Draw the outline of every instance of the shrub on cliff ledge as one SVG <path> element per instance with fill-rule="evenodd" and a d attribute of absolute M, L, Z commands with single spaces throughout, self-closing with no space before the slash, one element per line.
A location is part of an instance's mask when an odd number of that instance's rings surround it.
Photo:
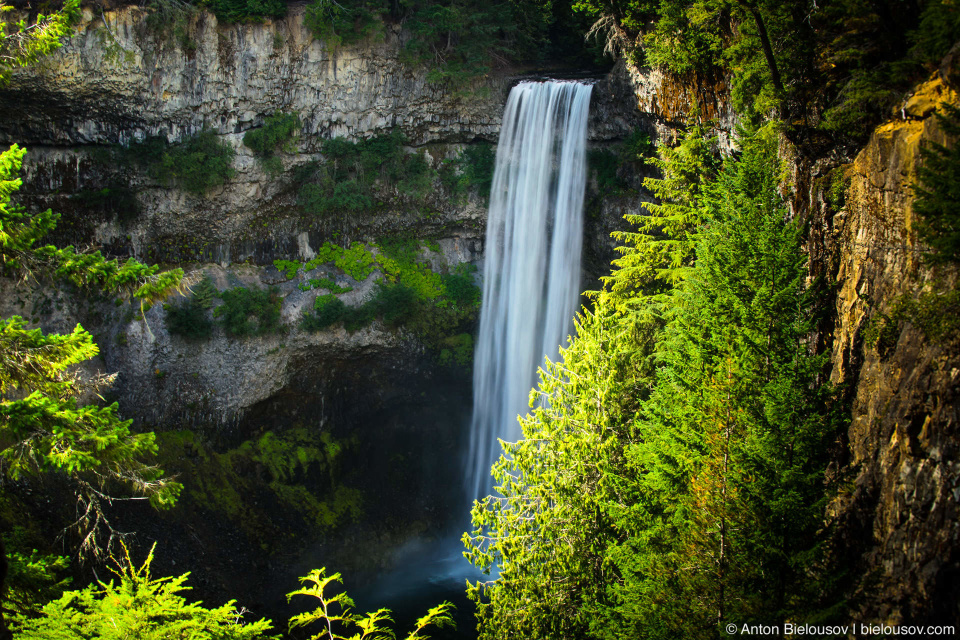
<path fill-rule="evenodd" d="M 242 337 L 274 333 L 280 330 L 280 309 L 282 301 L 276 290 L 250 289 L 243 287 L 236 287 L 220 293 L 224 304 L 214 309 L 214 317 L 220 319 L 227 334 L 232 337 Z"/>
<path fill-rule="evenodd" d="M 422 153 L 407 153 L 404 148 L 408 141 L 401 129 L 395 128 L 388 133 L 355 141 L 339 138 L 324 140 L 322 148 L 325 162 L 302 165 L 294 172 L 293 181 L 298 185 L 298 204 L 305 212 L 321 215 L 353 215 L 374 209 L 397 205 L 399 200 L 422 211 L 437 173 Z"/>
<path fill-rule="evenodd" d="M 234 176 L 235 172 L 232 165 L 235 154 L 234 149 L 211 130 L 206 129 L 178 144 L 171 145 L 164 136 L 154 136 L 130 147 L 125 154 L 145 167 L 149 175 L 164 184 L 174 184 L 188 192 L 199 195 L 214 187 L 223 185 Z"/>
<path fill-rule="evenodd" d="M 271 175 L 275 175 L 281 172 L 283 168 L 279 159 L 275 155 L 276 151 L 295 152 L 293 142 L 302 124 L 297 114 L 278 114 L 266 118 L 262 127 L 250 130 L 244 135 L 243 144 L 253 151 L 264 170 Z"/>

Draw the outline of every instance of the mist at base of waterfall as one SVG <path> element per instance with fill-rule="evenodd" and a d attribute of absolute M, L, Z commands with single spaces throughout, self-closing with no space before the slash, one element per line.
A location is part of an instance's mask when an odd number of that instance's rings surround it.
<path fill-rule="evenodd" d="M 522 437 L 516 416 L 527 413 L 529 395 L 544 357 L 555 358 L 571 332 L 579 292 L 584 193 L 586 182 L 586 138 L 591 86 L 574 81 L 522 82 L 511 90 L 505 110 L 490 197 L 483 276 L 483 293 L 474 365 L 473 410 L 467 459 L 464 469 L 464 493 L 468 504 L 494 491 L 490 468 L 500 454 L 500 439 L 512 442 Z M 391 608 L 398 637 L 403 638 L 428 609 L 448 600 L 456 606 L 457 630 L 429 630 L 432 639 L 476 639 L 475 604 L 466 598 L 466 583 L 496 579 L 496 574 L 484 575 L 463 558 L 462 532 L 469 524 L 464 513 L 455 527 L 452 522 L 443 535 L 411 539 L 391 556 L 390 567 L 350 592 L 360 612 Z"/>
<path fill-rule="evenodd" d="M 403 638 L 412 630 L 416 620 L 426 614 L 428 609 L 446 601 L 456 605 L 454 619 L 457 624 L 456 629 L 432 629 L 426 633 L 433 639 L 468 640 L 477 637 L 474 603 L 466 597 L 466 582 L 490 580 L 463 557 L 463 542 L 452 534 L 439 539 L 416 538 L 407 542 L 392 555 L 390 569 L 378 574 L 366 584 L 350 591 L 358 612 L 374 611 L 380 608 L 390 608 L 398 638 Z"/>

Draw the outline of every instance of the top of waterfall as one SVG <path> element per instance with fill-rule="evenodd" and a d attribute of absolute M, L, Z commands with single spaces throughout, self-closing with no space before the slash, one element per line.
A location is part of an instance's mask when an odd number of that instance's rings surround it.
<path fill-rule="evenodd" d="M 524 83 L 547 82 L 565 82 L 589 85 L 594 85 L 602 81 L 603 78 L 592 75 L 579 77 L 572 75 L 565 77 L 551 77 L 543 75 L 532 75 L 518 76 L 513 79 L 511 86 Z"/>

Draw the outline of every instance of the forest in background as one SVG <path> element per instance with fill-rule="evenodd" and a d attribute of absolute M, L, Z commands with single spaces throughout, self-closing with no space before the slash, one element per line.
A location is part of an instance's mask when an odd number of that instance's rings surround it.
<path fill-rule="evenodd" d="M 695 113 L 677 147 L 660 146 L 653 164 L 661 176 L 644 182 L 660 202 L 628 218 L 637 230 L 619 235 L 623 255 L 578 321 L 578 333 L 559 362 L 546 364 L 531 414 L 522 421 L 526 440 L 509 445 L 494 469 L 501 493 L 474 506 L 474 534 L 464 536 L 470 558 L 478 567 L 499 567 L 497 581 L 473 586 L 482 637 L 705 637 L 723 636 L 722 623 L 829 622 L 843 620 L 851 576 L 829 547 L 823 507 L 846 480 L 827 471 L 850 410 L 843 392 L 828 385 L 828 354 L 818 353 L 812 340 L 827 282 L 808 283 L 802 221 L 789 221 L 783 196 L 784 168 L 777 153 L 781 135 L 809 154 L 856 150 L 877 123 L 893 114 L 912 85 L 932 73 L 960 36 L 960 11 L 950 2 L 753 2 L 734 0 L 635 2 L 428 1 L 343 3 L 315 0 L 308 8 L 308 24 L 330 48 L 380 36 L 386 24 L 401 24 L 411 35 L 406 52 L 410 63 L 430 65 L 432 80 L 457 89 L 490 70 L 522 61 L 546 63 L 575 40 L 580 60 L 595 60 L 599 51 L 663 69 L 690 84 L 729 79 L 730 98 L 740 118 L 736 153 L 723 158 Z M 141 493 L 163 508 L 172 506 L 180 489 L 149 462 L 157 447 L 152 434 L 134 434 L 115 408 L 81 401 L 93 383 L 75 376 L 72 367 L 97 353 L 92 337 L 80 328 L 66 337 L 29 329 L 21 318 L 4 318 L 0 327 L 0 429 L 4 483 L 49 473 L 66 479 L 86 505 L 83 546 L 119 557 L 115 582 L 72 592 L 62 576 L 69 559 L 17 547 L 15 536 L 5 535 L 6 610 L 21 637 L 121 637 L 132 628 L 148 629 L 156 637 L 254 638 L 269 634 L 267 623 L 244 621 L 233 603 L 211 610 L 181 597 L 185 577 L 156 579 L 104 539 L 95 538 L 111 496 Z M 14 203 L 23 151 L 15 148 L 0 155 L 0 265 L 5 276 L 67 279 L 78 289 L 157 301 L 182 284 L 182 273 L 42 244 L 57 215 L 23 210 Z M 960 159 L 953 148 L 927 147 L 916 206 L 932 269 L 951 269 L 960 255 L 956 185 Z M 0 30 L 0 77 L 53 51 L 68 34 L 79 3 L 70 1 L 63 10 Z M 384 612 L 342 621 L 333 607 L 346 603 L 322 591 L 331 579 L 321 572 L 307 577 L 299 594 L 319 598 L 320 608 L 293 623 L 352 623 L 364 638 L 384 635 Z M 950 317 L 959 304 L 955 290 L 933 299 L 904 300 L 898 318 L 876 326 L 870 349 L 898 322 Z M 283 3 L 213 1 L 204 5 L 226 20 L 256 20 L 283 15 Z M 194 5 L 158 1 L 155 18 L 174 29 Z M 957 111 L 947 108 L 939 118 L 950 136 L 960 133 Z M 413 633 L 448 620 L 443 607 L 431 611 Z M 634 171 L 646 159 L 622 154 L 615 172 Z M 840 208 L 846 185 L 838 172 L 830 195 Z"/>

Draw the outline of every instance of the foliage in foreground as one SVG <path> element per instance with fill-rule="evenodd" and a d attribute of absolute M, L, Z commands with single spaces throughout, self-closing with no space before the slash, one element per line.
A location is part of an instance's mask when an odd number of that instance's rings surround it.
<path fill-rule="evenodd" d="M 24 527 L 15 524 L 12 530 L 3 534 L 2 541 L 7 554 L 8 568 L 5 584 L 7 590 L 3 607 L 16 616 L 36 616 L 47 602 L 59 598 L 69 586 L 72 580 L 67 573 L 70 564 L 68 557 L 54 554 L 45 554 L 33 547 L 31 537 Z"/>
<path fill-rule="evenodd" d="M 9 477 L 59 470 L 79 479 L 90 508 L 99 503 L 105 483 L 112 478 L 132 482 L 137 491 L 150 496 L 158 505 L 173 503 L 180 485 L 162 480 L 160 471 L 137 461 L 155 451 L 153 434 L 132 434 L 129 422 L 117 417 L 117 406 L 82 405 L 77 399 L 87 390 L 100 388 L 112 382 L 112 376 L 87 381 L 74 374 L 74 366 L 98 354 L 91 335 L 79 326 L 67 335 L 48 334 L 39 329 L 29 329 L 21 317 L 0 319 L 0 433 L 5 447 L 0 451 L 0 470 Z M 0 271 L 6 276 L 58 277 L 95 290 L 125 292 L 149 305 L 180 286 L 182 270 L 159 274 L 157 267 L 146 266 L 131 259 L 124 263 L 104 259 L 100 253 L 78 253 L 71 247 L 38 246 L 38 242 L 55 227 L 58 217 L 49 210 L 34 215 L 9 201 L 22 182 L 17 176 L 25 151 L 15 146 L 0 155 Z M 89 538 L 84 543 L 96 547 L 96 541 Z"/>
<path fill-rule="evenodd" d="M 91 335 L 78 325 L 68 334 L 55 334 L 29 328 L 24 318 L 13 316 L 0 321 L 0 475 L 10 479 L 54 473 L 67 477 L 77 497 L 78 517 L 75 524 L 81 535 L 81 550 L 95 555 L 109 548 L 115 535 L 103 505 L 123 496 L 115 491 L 118 485 L 162 508 L 173 505 L 181 489 L 180 484 L 163 477 L 162 470 L 146 462 L 156 451 L 154 433 L 133 433 L 130 422 L 120 419 L 116 405 L 86 404 L 80 399 L 111 384 L 114 376 L 82 377 L 76 366 L 97 355 L 98 349 Z M 181 270 L 159 273 L 158 267 L 145 265 L 131 259 L 124 263 L 106 259 L 98 252 L 79 253 L 71 246 L 60 248 L 39 243 L 55 227 L 59 216 L 49 210 L 33 214 L 10 200 L 23 182 L 17 177 L 25 151 L 15 145 L 0 154 L 0 275 L 40 281 L 63 280 L 85 290 L 106 291 L 132 296 L 144 305 L 152 304 L 180 287 L 183 275 Z M 7 630 L 0 616 L 0 637 Z M 6 564 L 6 550 L 0 547 Z"/>
<path fill-rule="evenodd" d="M 200 602 L 189 602 L 183 594 L 191 589 L 186 584 L 189 574 L 172 577 L 153 578 L 149 569 L 153 560 L 153 547 L 142 565 L 135 567 L 125 546 L 124 556 L 112 570 L 117 578 L 96 583 L 78 591 L 69 591 L 44 606 L 39 616 L 31 618 L 20 617 L 17 621 L 17 637 L 28 640 L 57 638 L 61 640 L 124 640 L 134 637 L 146 640 L 168 640 L 174 638 L 197 640 L 255 640 L 271 636 L 272 622 L 266 619 L 244 622 L 245 609 L 238 609 L 232 600 L 219 607 L 207 608 Z M 362 615 L 353 612 L 354 602 L 345 592 L 325 593 L 330 586 L 340 582 L 340 573 L 327 577 L 325 569 L 315 570 L 300 579 L 302 587 L 287 594 L 288 601 L 297 596 L 305 596 L 319 601 L 316 609 L 296 615 L 289 620 L 289 629 L 312 627 L 319 630 L 309 640 L 384 640 L 396 638 L 389 609 L 382 609 Z M 427 629 L 454 626 L 452 604 L 445 602 L 430 609 L 415 624 L 404 640 L 428 640 Z"/>
<path fill-rule="evenodd" d="M 303 587 L 286 595 L 289 600 L 300 595 L 314 598 L 320 602 L 315 610 L 295 615 L 289 622 L 290 630 L 315 624 L 321 625 L 321 631 L 311 636 L 309 640 L 382 640 L 395 638 L 395 632 L 384 624 L 392 622 L 389 609 L 381 609 L 361 615 L 353 613 L 354 601 L 343 591 L 330 596 L 324 593 L 330 585 L 340 582 L 341 574 L 326 575 L 326 568 L 321 568 L 300 579 Z M 407 634 L 404 640 L 425 640 L 430 637 L 423 632 L 429 627 L 441 628 L 455 625 L 451 615 L 454 607 L 451 603 L 445 602 L 428 610 L 427 614 L 417 620 L 412 631 Z M 341 633 L 351 633 L 347 636 Z"/>
<path fill-rule="evenodd" d="M 82 590 L 69 592 L 44 606 L 41 617 L 20 620 L 17 637 L 27 640 L 47 640 L 54 638 L 65 640 L 85 640 L 96 638 L 107 640 L 121 640 L 133 637 L 151 639 L 189 638 L 199 640 L 255 640 L 264 636 L 272 627 L 270 621 L 242 622 L 244 610 L 237 610 L 234 600 L 214 609 L 205 608 L 200 602 L 189 603 L 182 594 L 190 589 L 185 585 L 188 574 L 175 577 L 154 578 L 149 574 L 153 556 L 153 548 L 141 567 L 135 567 L 125 549 L 125 556 L 113 571 L 118 580 L 101 581 Z"/>
<path fill-rule="evenodd" d="M 812 318 L 804 281 L 806 273 L 798 227 L 785 221 L 774 136 L 766 132 L 741 138 L 742 157 L 728 160 L 718 177 L 690 184 L 688 194 L 656 209 L 661 216 L 677 210 L 687 222 L 673 228 L 651 228 L 631 239 L 630 269 L 639 269 L 618 288 L 597 293 L 597 307 L 578 318 L 578 336 L 562 354 L 562 360 L 543 367 L 528 417 L 521 419 L 524 440 L 503 444 L 504 454 L 493 467 L 499 493 L 474 504 L 474 531 L 464 537 L 471 562 L 483 569 L 498 568 L 498 580 L 469 588 L 480 609 L 481 637 L 598 638 L 717 638 L 721 622 L 777 623 L 826 613 L 828 607 L 817 599 L 829 588 L 817 573 L 828 444 L 840 425 L 831 388 L 818 381 L 824 358 L 810 354 L 807 342 Z M 679 157 L 665 154 L 665 190 L 675 189 Z M 671 258 L 670 238 L 690 248 L 697 260 Z"/>

